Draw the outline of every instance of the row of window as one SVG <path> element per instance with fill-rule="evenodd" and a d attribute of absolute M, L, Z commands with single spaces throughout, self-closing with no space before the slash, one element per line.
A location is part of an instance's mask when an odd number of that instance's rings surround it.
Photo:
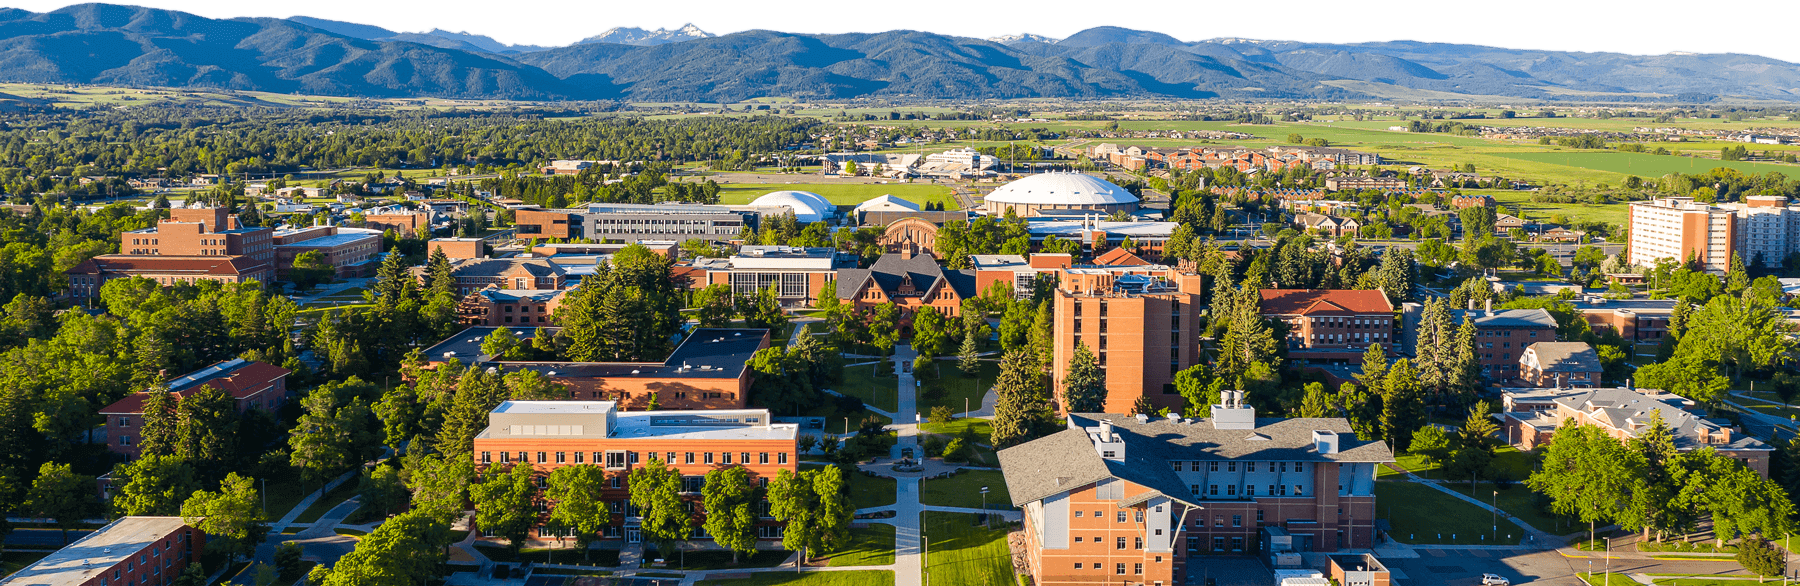
<path fill-rule="evenodd" d="M 1184 470 L 1197 472 L 1201 471 L 1202 462 L 1194 461 L 1189 462 L 1179 461 L 1170 461 L 1173 470 L 1179 472 Z M 1289 462 L 1266 462 L 1266 471 L 1285 473 L 1289 471 Z M 1237 472 L 1239 461 L 1225 461 L 1224 466 L 1224 472 Z M 1258 461 L 1243 461 L 1245 472 L 1256 472 L 1258 468 Z M 1219 472 L 1221 466 L 1219 461 L 1205 462 L 1207 472 Z M 1293 462 L 1292 470 L 1297 473 L 1305 473 L 1305 462 Z"/>
<path fill-rule="evenodd" d="M 604 463 L 609 469 L 620 469 L 639 462 L 639 452 L 625 451 L 594 451 L 590 462 L 597 464 Z M 535 455 L 535 463 L 543 464 L 547 463 L 566 464 L 585 464 L 589 462 L 585 459 L 588 452 L 538 451 Z M 696 464 L 697 454 L 704 464 L 734 465 L 734 452 L 687 452 L 682 455 L 685 464 Z M 770 453 L 738 452 L 736 463 L 748 465 L 754 457 L 757 464 L 766 465 L 771 461 Z M 513 452 L 498 452 L 499 463 L 530 463 L 532 452 L 521 451 L 516 453 L 516 460 Z M 494 463 L 494 452 L 482 451 L 480 458 L 482 464 Z M 787 452 L 774 453 L 776 463 L 784 466 L 789 459 Z M 667 452 L 665 462 L 673 463 L 676 459 L 677 452 Z M 654 460 L 658 454 L 653 452 L 647 455 Z M 573 454 L 571 463 L 569 454 Z"/>
<path fill-rule="evenodd" d="M 1288 485 L 1282 485 L 1270 484 L 1264 496 L 1305 496 L 1303 485 L 1292 485 L 1293 489 L 1291 495 L 1288 489 Z M 1215 484 L 1209 485 L 1207 492 L 1203 495 L 1200 490 L 1200 485 L 1190 485 L 1190 490 L 1195 496 L 1212 497 L 1220 496 L 1219 485 Z M 1242 496 L 1249 497 L 1256 496 L 1256 485 L 1245 484 L 1242 488 Z M 1238 485 L 1225 485 L 1225 496 L 1230 497 L 1238 496 Z"/>

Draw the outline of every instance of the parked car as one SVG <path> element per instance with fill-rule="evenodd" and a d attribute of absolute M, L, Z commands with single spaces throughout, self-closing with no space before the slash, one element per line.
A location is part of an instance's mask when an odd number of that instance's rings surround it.
<path fill-rule="evenodd" d="M 1510 586 L 1510 581 L 1505 577 L 1490 573 L 1484 573 L 1480 582 L 1484 586 Z"/>

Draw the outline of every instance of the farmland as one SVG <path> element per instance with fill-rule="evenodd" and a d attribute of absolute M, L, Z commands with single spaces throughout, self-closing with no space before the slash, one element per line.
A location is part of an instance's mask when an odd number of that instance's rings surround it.
<path fill-rule="evenodd" d="M 1538 152 L 1496 153 L 1500 157 L 1543 163 L 1563 165 L 1643 177 L 1657 177 L 1672 173 L 1697 174 L 1719 167 L 1732 168 L 1747 173 L 1781 172 L 1785 174 L 1800 173 L 1800 166 L 1780 164 L 1737 161 L 1725 161 L 1703 158 L 1616 152 Z"/>

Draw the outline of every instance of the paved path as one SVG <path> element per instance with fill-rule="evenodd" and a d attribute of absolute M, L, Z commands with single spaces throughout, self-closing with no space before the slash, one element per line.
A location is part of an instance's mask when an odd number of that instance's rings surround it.
<path fill-rule="evenodd" d="M 1520 546 L 1541 549 L 1564 548 L 1565 544 L 1559 537 L 1538 529 L 1502 509 L 1498 509 L 1488 503 L 1444 486 L 1438 482 L 1428 481 L 1407 470 L 1406 475 L 1411 481 L 1431 488 L 1477 506 L 1484 510 L 1497 513 L 1499 517 L 1514 522 L 1526 531 L 1529 540 L 1518 545 L 1464 546 L 1478 548 L 1501 548 L 1512 549 Z"/>
<path fill-rule="evenodd" d="M 897 490 L 896 517 L 887 521 L 895 526 L 896 561 L 894 565 L 896 586 L 920 586 L 926 561 L 923 546 L 922 507 L 920 503 L 920 478 L 897 478 L 896 482 Z M 916 385 L 910 369 L 900 369 L 898 376 L 898 409 L 894 420 L 898 436 L 894 456 L 898 457 L 901 450 L 910 448 L 916 456 L 923 456 L 917 445 L 917 431 L 918 411 Z M 918 355 L 910 346 L 896 346 L 894 358 L 897 364 L 910 364 Z"/>

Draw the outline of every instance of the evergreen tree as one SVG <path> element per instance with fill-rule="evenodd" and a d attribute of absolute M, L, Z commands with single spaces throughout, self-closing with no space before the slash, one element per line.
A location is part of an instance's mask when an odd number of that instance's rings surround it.
<path fill-rule="evenodd" d="M 179 440 L 179 421 L 176 415 L 176 398 L 166 388 L 160 386 L 146 392 L 143 404 L 144 411 L 139 436 L 140 453 L 144 455 L 157 455 L 172 456 L 176 453 Z"/>
<path fill-rule="evenodd" d="M 1471 408 L 1459 433 L 1459 441 L 1463 449 L 1478 449 L 1492 453 L 1495 443 L 1499 441 L 1496 436 L 1500 429 L 1493 421 L 1489 414 L 1491 408 L 1486 401 L 1479 401 Z"/>
<path fill-rule="evenodd" d="M 431 297 L 448 296 L 454 297 L 456 293 L 456 284 L 452 264 L 441 246 L 433 249 L 428 262 L 427 275 L 428 292 Z"/>
<path fill-rule="evenodd" d="M 1416 264 L 1411 249 L 1391 247 L 1384 253 L 1378 273 L 1377 282 L 1392 303 L 1397 304 L 1412 300 L 1415 286 Z"/>
<path fill-rule="evenodd" d="M 979 373 L 980 368 L 978 343 L 976 338 L 978 333 L 972 330 L 966 333 L 958 353 L 958 368 L 966 376 Z"/>
<path fill-rule="evenodd" d="M 1076 347 L 1067 367 L 1063 382 L 1063 395 L 1064 411 L 1074 413 L 1096 413 L 1104 411 L 1107 395 L 1104 371 L 1098 365 L 1096 356 L 1081 341 L 1077 340 Z"/>
<path fill-rule="evenodd" d="M 1326 392 L 1323 384 L 1315 382 L 1306 384 L 1303 389 L 1305 393 L 1300 410 L 1300 417 L 1307 418 L 1322 418 L 1334 415 L 1332 406 L 1336 401 Z"/>
<path fill-rule="evenodd" d="M 991 438 L 997 450 L 1023 443 L 1034 438 L 1042 420 L 1043 405 L 1041 383 L 1042 375 L 1033 355 L 1024 350 L 1011 350 L 1003 356 L 996 385 L 997 401 Z"/>
<path fill-rule="evenodd" d="M 1230 317 L 1230 325 L 1220 348 L 1217 368 L 1220 374 L 1229 380 L 1242 378 L 1252 364 L 1260 362 L 1268 364 L 1271 369 L 1280 367 L 1277 353 L 1279 344 L 1260 312 L 1257 290 L 1246 288 L 1237 293 L 1239 299 L 1234 305 L 1234 313 Z"/>
<path fill-rule="evenodd" d="M 1428 421 L 1419 396 L 1419 384 L 1416 371 L 1408 359 L 1400 358 L 1388 371 L 1382 385 L 1383 390 L 1381 420 L 1382 436 L 1396 451 L 1405 452 L 1414 432 Z"/>
<path fill-rule="evenodd" d="M 1417 358 L 1415 365 L 1418 369 L 1421 386 L 1440 398 L 1450 385 L 1454 354 L 1450 352 L 1454 330 L 1451 324 L 1450 311 L 1447 305 L 1438 299 L 1428 299 L 1422 308 L 1418 325 L 1414 332 L 1416 343 L 1415 354 Z"/>
<path fill-rule="evenodd" d="M 1379 344 L 1371 344 L 1365 351 L 1361 360 L 1361 372 L 1356 376 L 1366 389 L 1378 394 L 1382 392 L 1382 386 L 1388 370 L 1388 366 L 1386 353 Z"/>
<path fill-rule="evenodd" d="M 1451 380 L 1451 389 L 1462 401 L 1480 391 L 1482 387 L 1480 379 L 1480 361 L 1476 352 L 1476 341 L 1477 330 L 1472 319 L 1466 315 L 1454 338 L 1453 359 L 1450 366 Z"/>
<path fill-rule="evenodd" d="M 1730 257 L 1729 266 L 1725 281 L 1725 293 L 1734 296 L 1740 296 L 1749 286 L 1749 279 L 1744 262 L 1739 253 L 1734 251 Z"/>

